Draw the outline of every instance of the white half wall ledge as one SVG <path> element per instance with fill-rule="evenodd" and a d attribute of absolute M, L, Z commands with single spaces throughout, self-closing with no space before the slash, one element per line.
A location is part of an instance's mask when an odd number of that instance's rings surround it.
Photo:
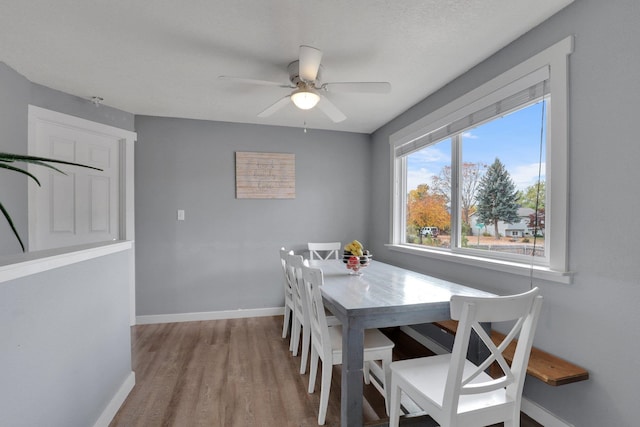
<path fill-rule="evenodd" d="M 38 251 L 14 255 L 0 258 L 0 283 L 9 281 L 61 267 L 119 252 L 131 249 L 133 241 L 109 241 L 104 242 Z"/>
<path fill-rule="evenodd" d="M 203 312 L 167 314 L 155 315 L 145 315 L 137 316 L 136 325 L 150 324 L 169 323 L 214 320 L 220 320 L 241 318 L 262 317 L 284 315 L 284 307 L 273 307 L 271 308 L 245 309 Z"/>

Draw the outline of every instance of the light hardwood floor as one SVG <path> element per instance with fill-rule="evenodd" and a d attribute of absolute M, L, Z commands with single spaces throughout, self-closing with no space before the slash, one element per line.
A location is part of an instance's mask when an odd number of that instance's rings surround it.
<path fill-rule="evenodd" d="M 199 426 L 218 427 L 246 427 L 253 426 L 276 427 L 317 427 L 320 379 L 316 380 L 316 393 L 307 394 L 309 374 L 299 375 L 300 357 L 293 357 L 288 349 L 289 339 L 281 339 L 282 316 L 268 317 L 162 324 L 136 326 L 132 328 L 132 362 L 136 377 L 136 385 L 111 423 L 109 427 Z M 384 400 L 372 386 L 365 386 L 364 421 L 370 426 L 386 426 Z M 326 426 L 339 426 L 340 401 L 340 366 L 334 367 Z M 397 343 L 394 359 L 428 354 L 427 350 L 394 329 L 387 332 Z M 435 425 L 424 417 L 408 420 L 402 425 L 429 426 Z M 522 427 L 539 425 L 523 422 Z"/>

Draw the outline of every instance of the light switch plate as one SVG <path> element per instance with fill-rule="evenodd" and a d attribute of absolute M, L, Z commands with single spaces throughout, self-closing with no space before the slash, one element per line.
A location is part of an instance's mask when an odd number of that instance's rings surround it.
<path fill-rule="evenodd" d="M 180 210 L 177 211 L 177 219 L 181 221 L 184 221 L 185 219 L 185 211 L 180 209 Z"/>

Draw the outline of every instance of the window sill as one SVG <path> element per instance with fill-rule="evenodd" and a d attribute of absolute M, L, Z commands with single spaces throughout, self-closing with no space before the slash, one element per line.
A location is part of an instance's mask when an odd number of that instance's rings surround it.
<path fill-rule="evenodd" d="M 572 280 L 572 272 L 565 271 L 553 270 L 551 268 L 522 263 L 500 260 L 496 260 L 463 254 L 441 251 L 425 248 L 419 248 L 397 244 L 387 244 L 386 247 L 393 251 L 399 252 L 440 260 L 496 271 L 504 272 L 522 276 L 530 277 L 533 273 L 533 278 L 565 284 L 570 284 Z"/>

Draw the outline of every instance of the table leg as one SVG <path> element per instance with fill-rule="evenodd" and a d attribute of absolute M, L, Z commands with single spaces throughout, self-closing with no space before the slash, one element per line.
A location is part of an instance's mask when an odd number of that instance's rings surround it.
<path fill-rule="evenodd" d="M 343 333 L 342 342 L 343 346 L 342 363 L 341 398 L 341 426 L 346 427 L 363 426 L 363 363 L 364 329 L 355 321 L 348 319 L 345 325 L 343 323 Z"/>
<path fill-rule="evenodd" d="M 470 338 L 467 356 L 470 361 L 476 364 L 480 364 L 490 355 L 490 351 L 484 343 L 474 331 Z M 486 331 L 489 336 L 491 335 L 491 322 L 482 322 L 481 327 Z"/>

